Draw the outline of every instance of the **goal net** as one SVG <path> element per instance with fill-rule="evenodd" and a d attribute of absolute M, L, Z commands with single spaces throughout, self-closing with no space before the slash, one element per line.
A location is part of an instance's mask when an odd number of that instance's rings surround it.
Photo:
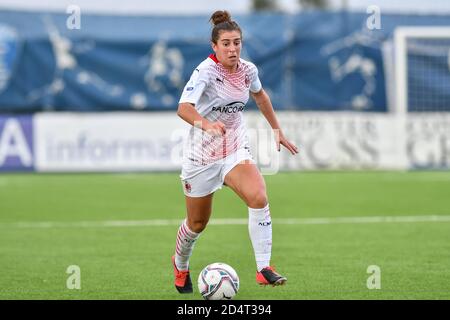
<path fill-rule="evenodd" d="M 415 112 L 450 112 L 450 27 L 400 27 L 395 30 L 394 40 L 395 52 L 395 110 L 400 113 Z"/>

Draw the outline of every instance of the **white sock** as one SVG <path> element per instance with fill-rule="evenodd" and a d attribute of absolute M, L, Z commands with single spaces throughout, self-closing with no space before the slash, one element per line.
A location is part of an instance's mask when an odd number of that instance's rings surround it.
<path fill-rule="evenodd" d="M 271 252 L 272 244 L 272 226 L 270 213 L 269 208 L 269 204 L 267 204 L 266 207 L 259 209 L 249 208 L 249 225 L 248 223 L 249 232 L 255 255 L 256 262 L 257 266 L 257 270 L 260 271 L 264 268 L 270 265 Z"/>
<path fill-rule="evenodd" d="M 192 254 L 193 249 L 196 241 L 201 233 L 196 233 L 190 230 L 187 225 L 187 221 L 184 220 L 179 229 L 177 235 L 175 254 L 175 263 L 178 270 L 188 270 L 189 266 L 189 259 Z"/>

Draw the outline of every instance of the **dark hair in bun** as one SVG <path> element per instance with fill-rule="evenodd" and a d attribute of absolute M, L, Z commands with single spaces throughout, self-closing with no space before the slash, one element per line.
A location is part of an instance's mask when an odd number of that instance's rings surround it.
<path fill-rule="evenodd" d="M 236 22 L 231 20 L 231 16 L 228 11 L 219 11 L 214 12 L 211 16 L 209 20 L 213 25 L 211 36 L 211 41 L 216 44 L 219 38 L 220 31 L 239 31 L 242 38 L 242 32 L 240 27 Z"/>

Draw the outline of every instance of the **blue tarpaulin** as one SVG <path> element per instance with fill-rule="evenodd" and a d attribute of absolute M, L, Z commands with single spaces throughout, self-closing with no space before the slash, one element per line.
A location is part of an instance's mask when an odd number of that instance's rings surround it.
<path fill-rule="evenodd" d="M 5 11 L 0 11 L 0 112 L 77 111 L 175 110 L 181 91 L 194 68 L 212 52 L 209 42 L 211 28 L 207 16 L 180 17 L 160 16 L 116 16 L 81 14 L 80 29 L 68 29 L 69 14 Z M 270 93 L 275 109 L 294 110 L 351 110 L 385 112 L 387 108 L 383 59 L 381 49 L 384 42 L 392 38 L 393 29 L 401 25 L 450 25 L 450 16 L 435 16 L 383 14 L 380 30 L 369 30 L 366 25 L 367 13 L 312 11 L 294 15 L 280 14 L 256 14 L 234 17 L 243 29 L 243 46 L 242 57 L 256 63 L 264 88 Z"/>

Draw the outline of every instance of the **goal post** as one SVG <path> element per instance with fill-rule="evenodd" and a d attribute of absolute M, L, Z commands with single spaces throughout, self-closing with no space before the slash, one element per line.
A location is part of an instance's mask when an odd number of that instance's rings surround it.
<path fill-rule="evenodd" d="M 404 26 L 395 28 L 394 35 L 395 63 L 395 106 L 392 110 L 399 115 L 404 115 L 410 112 L 450 112 L 450 26 Z"/>

